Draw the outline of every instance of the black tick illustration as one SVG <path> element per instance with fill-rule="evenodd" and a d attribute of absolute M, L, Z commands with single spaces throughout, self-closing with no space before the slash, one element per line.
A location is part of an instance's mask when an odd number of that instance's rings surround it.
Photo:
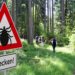
<path fill-rule="evenodd" d="M 11 38 L 14 37 L 10 35 L 9 32 L 11 32 L 10 27 L 6 28 L 5 27 L 4 25 L 2 30 L 2 28 L 0 28 L 0 41 L 2 46 L 6 46 L 8 43 L 10 39 L 10 45 L 12 42 Z"/>

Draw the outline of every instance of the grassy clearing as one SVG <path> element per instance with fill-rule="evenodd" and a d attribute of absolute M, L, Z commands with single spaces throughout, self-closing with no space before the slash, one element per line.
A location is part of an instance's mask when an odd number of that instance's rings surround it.
<path fill-rule="evenodd" d="M 23 48 L 19 50 L 16 50 L 16 51 L 18 58 L 18 63 L 16 68 L 10 70 L 7 75 L 73 75 L 73 72 L 75 68 L 75 55 L 71 53 L 72 54 L 63 52 L 58 51 L 54 54 L 52 51 L 52 50 L 47 49 L 48 45 L 43 46 L 46 48 L 39 47 L 39 46 L 37 47 L 33 45 L 28 45 L 25 41 L 23 44 Z"/>

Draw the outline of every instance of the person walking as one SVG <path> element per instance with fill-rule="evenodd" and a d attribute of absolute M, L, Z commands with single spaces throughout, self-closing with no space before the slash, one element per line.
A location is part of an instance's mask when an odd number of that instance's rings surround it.
<path fill-rule="evenodd" d="M 52 43 L 53 51 L 55 54 L 56 43 L 56 39 L 55 36 L 52 40 Z"/>

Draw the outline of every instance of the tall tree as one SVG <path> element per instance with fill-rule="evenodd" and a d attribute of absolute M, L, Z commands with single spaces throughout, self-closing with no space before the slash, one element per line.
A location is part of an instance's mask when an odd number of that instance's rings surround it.
<path fill-rule="evenodd" d="M 54 10 L 53 12 L 54 8 L 54 0 L 52 0 L 52 33 L 54 36 Z"/>
<path fill-rule="evenodd" d="M 49 21 L 50 25 L 50 34 L 52 30 L 52 20 L 51 16 L 52 12 L 51 14 L 51 5 L 49 3 L 50 7 L 49 9 L 50 9 L 49 13 L 50 15 L 50 23 Z"/>
<path fill-rule="evenodd" d="M 49 27 L 50 29 L 49 25 L 50 27 L 50 2 L 51 1 L 47 0 L 47 10 L 48 16 L 47 27 L 47 32 L 49 32 Z"/>
<path fill-rule="evenodd" d="M 65 26 L 65 6 L 64 8 L 65 4 L 64 6 L 64 0 L 60 0 L 60 8 L 61 14 L 60 12 L 60 17 L 61 21 L 60 19 L 61 23 L 61 29 L 60 34 L 61 32 L 64 36 L 64 32 L 65 28 L 64 30 Z"/>
<path fill-rule="evenodd" d="M 28 7 L 29 11 L 28 9 L 29 16 L 29 20 L 28 29 L 28 41 L 31 45 L 33 42 L 33 24 L 32 20 L 33 22 L 32 17 L 32 4 L 31 6 L 32 0 L 28 0 L 28 5 L 29 9 Z"/>
<path fill-rule="evenodd" d="M 12 17 L 15 24 L 16 26 L 16 0 L 12 0 Z"/>

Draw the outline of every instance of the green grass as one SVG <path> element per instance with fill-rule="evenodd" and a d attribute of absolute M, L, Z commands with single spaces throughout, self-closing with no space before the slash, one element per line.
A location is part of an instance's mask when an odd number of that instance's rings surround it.
<path fill-rule="evenodd" d="M 18 60 L 17 63 L 18 61 L 17 67 L 14 68 L 9 71 L 7 75 L 73 75 L 73 73 L 75 69 L 75 55 L 71 53 L 72 54 L 68 53 L 61 52 L 57 52 L 54 54 L 51 50 L 44 48 L 40 47 L 36 47 L 33 45 L 28 45 L 25 41 L 23 44 L 23 48 L 18 50 L 16 50 Z M 45 47 L 47 47 L 46 45 Z"/>

